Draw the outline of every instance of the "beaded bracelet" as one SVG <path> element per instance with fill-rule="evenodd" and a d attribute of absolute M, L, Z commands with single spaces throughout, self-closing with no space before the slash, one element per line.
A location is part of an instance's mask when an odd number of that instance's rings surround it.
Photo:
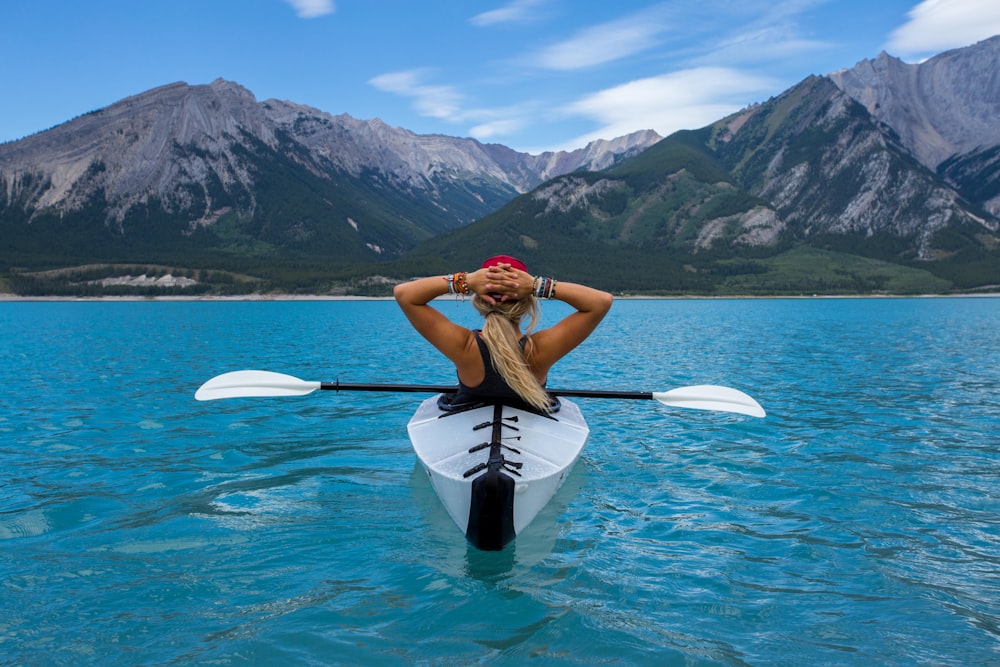
<path fill-rule="evenodd" d="M 533 282 L 532 293 L 538 298 L 550 299 L 555 298 L 557 281 L 553 278 L 549 277 L 536 276 Z"/>
<path fill-rule="evenodd" d="M 449 274 L 444 277 L 450 294 L 458 294 L 465 295 L 469 294 L 470 290 L 468 283 L 466 272 L 461 272 L 454 274 Z"/>

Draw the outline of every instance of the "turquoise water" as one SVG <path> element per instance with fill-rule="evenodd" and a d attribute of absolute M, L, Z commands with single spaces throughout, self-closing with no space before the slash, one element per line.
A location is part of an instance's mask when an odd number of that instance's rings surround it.
<path fill-rule="evenodd" d="M 768 408 L 767 419 L 666 408 L 651 401 L 579 400 L 593 431 L 580 463 L 553 502 L 512 546 L 499 554 L 471 551 L 416 469 L 404 428 L 421 395 L 318 392 L 307 397 L 195 402 L 193 391 L 212 375 L 248 367 L 280 371 L 313 381 L 451 383 L 450 369 L 406 325 L 392 302 L 220 302 L 0 303 L 0 595 L 0 665 L 326 665 L 330 664 L 761 665 L 1000 665 L 1000 299 L 971 299 L 618 301 L 602 328 L 549 378 L 551 387 L 650 391 L 710 382 L 743 389 Z M 445 313 L 473 324 L 469 304 L 443 302 Z M 545 304 L 548 322 L 560 314 L 560 304 Z"/>

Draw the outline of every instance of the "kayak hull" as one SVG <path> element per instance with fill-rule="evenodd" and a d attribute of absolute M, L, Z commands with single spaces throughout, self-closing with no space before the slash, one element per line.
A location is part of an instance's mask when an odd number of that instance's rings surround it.
<path fill-rule="evenodd" d="M 416 455 L 429 476 L 436 493 L 451 517 L 475 547 L 485 550 L 499 550 L 511 542 L 546 505 L 565 480 L 579 456 L 590 431 L 578 407 L 570 401 L 562 400 L 560 410 L 550 415 L 539 414 L 526 408 L 501 403 L 482 403 L 468 409 L 442 410 L 435 395 L 423 401 L 407 425 L 408 433 Z"/>

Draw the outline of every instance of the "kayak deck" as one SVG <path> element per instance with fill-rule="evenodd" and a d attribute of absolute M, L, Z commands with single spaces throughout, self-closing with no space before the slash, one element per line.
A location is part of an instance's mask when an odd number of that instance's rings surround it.
<path fill-rule="evenodd" d="M 435 395 L 423 401 L 408 424 L 408 431 L 415 453 L 430 477 L 434 489 L 452 518 L 474 546 L 481 549 L 501 549 L 525 528 L 556 492 L 576 462 L 590 431 L 578 407 L 564 399 L 558 412 L 547 416 L 501 402 L 480 404 L 472 409 L 442 410 Z"/>

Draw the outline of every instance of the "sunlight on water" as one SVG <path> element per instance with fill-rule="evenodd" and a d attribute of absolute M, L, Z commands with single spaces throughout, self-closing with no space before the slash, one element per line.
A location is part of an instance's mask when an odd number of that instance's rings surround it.
<path fill-rule="evenodd" d="M 551 374 L 552 387 L 657 391 L 690 384 L 720 384 L 748 391 L 769 410 L 765 420 L 720 413 L 669 409 L 650 401 L 579 400 L 592 432 L 582 458 L 561 491 L 512 546 L 497 554 L 473 550 L 443 509 L 409 448 L 405 425 L 422 395 L 318 392 L 306 397 L 195 402 L 192 392 L 212 375 L 244 368 L 276 370 L 311 380 L 432 384 L 453 383 L 455 373 L 410 329 L 391 302 L 0 303 L 0 409 L 0 575 L 4 599 L 0 628 L 1 664 L 468 664 L 472 663 L 745 665 L 852 664 L 990 664 L 1000 662 L 1000 303 L 999 299 L 620 300 L 598 332 Z M 442 302 L 446 313 L 474 325 L 468 304 Z M 563 304 L 545 304 L 546 322 L 565 312 Z"/>

